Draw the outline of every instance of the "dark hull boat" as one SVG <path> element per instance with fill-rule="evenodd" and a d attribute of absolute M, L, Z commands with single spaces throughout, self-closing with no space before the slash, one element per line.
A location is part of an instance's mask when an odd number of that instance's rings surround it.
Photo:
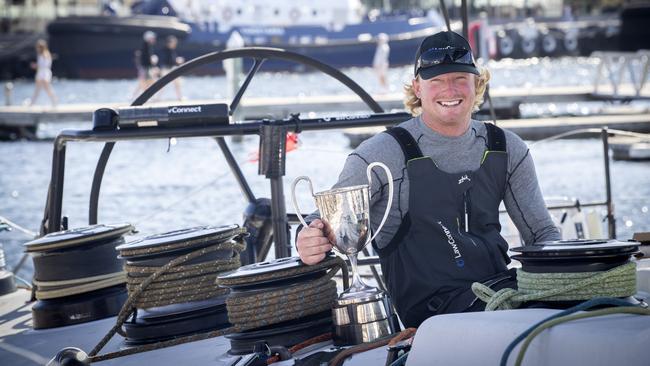
<path fill-rule="evenodd" d="M 157 35 L 156 54 L 161 51 L 167 37 L 174 34 L 180 41 L 176 52 L 187 60 L 210 52 L 225 50 L 229 39 L 241 37 L 243 43 L 238 46 L 274 47 L 300 53 L 336 67 L 372 66 L 379 35 L 383 33 L 387 36 L 391 49 L 389 61 L 391 65 L 411 64 L 414 52 L 422 38 L 442 29 L 443 24 L 432 10 L 429 15 L 423 13 L 382 16 L 364 15 L 363 7 L 358 1 L 338 0 L 301 5 L 286 1 L 276 1 L 269 5 L 263 1 L 251 0 L 235 4 L 225 1 L 200 1 L 187 4 L 181 1 L 147 1 L 132 10 L 133 16 L 119 16 L 61 17 L 51 22 L 47 28 L 52 50 L 58 57 L 55 67 L 55 75 L 74 78 L 122 78 L 135 76 L 134 51 L 140 49 L 145 31 L 154 31 Z M 270 62 L 267 70 L 292 70 L 292 65 L 285 62 Z M 195 71 L 204 74 L 223 73 L 221 65 L 211 65 Z"/>
<path fill-rule="evenodd" d="M 144 31 L 154 31 L 159 38 L 154 52 L 160 53 L 167 36 L 174 35 L 180 40 L 177 50 L 178 54 L 186 59 L 191 59 L 209 52 L 225 50 L 228 41 L 235 33 L 242 37 L 245 46 L 280 48 L 306 55 L 336 67 L 371 66 L 380 34 L 386 34 L 390 48 L 389 64 L 393 66 L 409 65 L 413 62 L 414 52 L 422 38 L 441 30 L 445 24 L 435 10 L 413 14 L 377 14 L 365 13 L 365 9 L 356 1 L 336 0 L 300 6 L 288 1 L 277 1 L 268 6 L 262 1 L 250 0 L 237 5 L 224 1 L 197 1 L 190 7 L 178 0 L 170 1 L 146 1 L 129 16 L 93 16 L 57 18 L 48 25 L 47 31 L 53 53 L 58 57 L 54 65 L 55 75 L 71 78 L 124 78 L 137 76 L 133 53 L 141 47 Z M 614 50 L 624 46 L 619 40 L 622 28 L 626 33 L 625 39 L 629 38 L 630 31 L 638 32 L 641 21 L 645 16 L 637 10 L 631 10 L 618 15 L 569 19 L 512 19 L 487 25 L 478 18 L 469 25 L 469 38 L 478 57 L 503 58 L 524 58 L 542 56 L 587 55 L 596 50 Z M 223 73 L 222 65 L 211 65 L 194 71 L 198 74 Z M 294 70 L 290 64 L 283 62 L 271 62 L 267 70 Z M 460 31 L 460 24 L 452 24 L 452 28 Z"/>
<path fill-rule="evenodd" d="M 180 40 L 177 53 L 188 60 L 210 52 L 224 50 L 230 34 L 225 34 L 201 32 L 197 26 L 184 23 L 173 17 L 153 16 L 135 16 L 127 18 L 107 17 L 81 17 L 59 18 L 48 25 L 48 33 L 52 51 L 58 56 L 54 66 L 54 74 L 70 78 L 128 78 L 137 76 L 133 52 L 141 47 L 143 33 L 148 30 L 154 31 L 161 41 L 171 34 Z M 280 48 L 306 55 L 336 67 L 370 66 L 377 46 L 375 37 L 368 34 L 367 39 L 357 40 L 357 34 L 352 34 L 350 38 L 329 39 L 324 43 L 310 42 L 298 42 L 290 43 L 288 39 L 299 39 L 283 30 L 284 37 L 264 37 L 265 41 L 253 45 Z M 441 29 L 420 17 L 420 25 L 395 34 L 390 41 L 391 52 L 389 61 L 391 65 L 404 65 L 412 63 L 413 53 L 423 38 Z M 224 73 L 221 65 L 211 65 L 196 71 L 200 74 Z M 291 70 L 291 65 L 283 62 L 269 62 L 268 70 Z M 273 32 L 278 30 L 270 28 L 256 30 L 249 27 L 234 28 L 243 35 L 259 31 Z M 375 35 L 391 28 L 389 23 L 384 23 L 385 27 L 377 24 Z M 392 23 L 407 24 L 407 20 L 403 19 Z M 310 29 L 295 29 L 296 34 L 302 31 L 314 31 Z"/>

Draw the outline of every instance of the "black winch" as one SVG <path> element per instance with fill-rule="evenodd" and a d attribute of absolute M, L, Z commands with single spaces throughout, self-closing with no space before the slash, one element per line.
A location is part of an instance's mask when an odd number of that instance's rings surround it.
<path fill-rule="evenodd" d="M 126 260 L 127 286 L 130 295 L 142 291 L 135 301 L 133 316 L 124 323 L 127 345 L 137 345 L 162 341 L 178 337 L 229 327 L 225 299 L 228 290 L 218 287 L 215 282 L 217 274 L 240 267 L 239 254 L 244 248 L 243 241 L 245 230 L 236 225 L 218 227 L 197 227 L 149 236 L 137 241 L 119 246 L 120 257 Z M 172 266 L 161 275 L 153 279 L 153 275 L 171 262 L 179 260 L 184 262 L 176 266 Z"/>
<path fill-rule="evenodd" d="M 523 270 L 534 273 L 556 273 L 593 272 L 606 271 L 626 263 L 630 260 L 631 256 L 638 251 L 639 243 L 634 241 L 600 240 L 575 240 L 566 240 L 543 242 L 511 249 L 511 250 L 520 254 L 511 257 L 521 262 Z"/>
<path fill-rule="evenodd" d="M 25 251 L 31 254 L 34 264 L 34 295 L 38 301 L 32 306 L 33 324 L 35 329 L 58 327 L 81 323 L 112 316 L 118 313 L 127 296 L 122 261 L 115 256 L 115 247 L 124 243 L 123 235 L 133 231 L 131 224 L 116 224 L 114 225 L 96 225 L 52 233 L 25 244 Z"/>
<path fill-rule="evenodd" d="M 229 317 L 234 326 L 245 330 L 226 335 L 231 344 L 230 354 L 238 355 L 252 353 L 262 344 L 269 347 L 290 347 L 320 335 L 331 333 L 332 327 L 331 308 L 337 296 L 336 283 L 332 278 L 339 268 L 346 268 L 341 258 L 331 257 L 316 265 L 310 266 L 304 265 L 297 257 L 289 257 L 244 266 L 235 271 L 218 277 L 218 285 L 232 289 L 227 301 Z"/>
<path fill-rule="evenodd" d="M 517 273 L 518 292 L 523 294 L 552 293 L 555 289 L 575 287 L 571 290 L 567 290 L 539 298 L 542 306 L 561 308 L 573 306 L 585 300 L 597 297 L 617 297 L 627 299 L 631 302 L 637 303 L 633 296 L 636 292 L 635 264 L 631 259 L 638 251 L 639 243 L 634 241 L 600 240 L 582 240 L 576 239 L 535 243 L 535 244 L 511 249 L 519 254 L 511 256 L 523 265 Z M 528 306 L 535 306 L 534 302 Z"/>

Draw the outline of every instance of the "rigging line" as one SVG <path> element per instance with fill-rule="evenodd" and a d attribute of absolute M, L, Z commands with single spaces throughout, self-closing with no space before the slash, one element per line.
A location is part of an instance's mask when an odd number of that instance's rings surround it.
<path fill-rule="evenodd" d="M 582 129 L 578 129 L 562 133 L 543 139 L 530 143 L 529 146 L 533 146 L 540 143 L 560 139 L 564 137 L 585 133 L 594 134 L 598 134 L 602 133 L 602 129 L 598 128 L 586 128 Z M 607 131 L 610 134 L 617 135 L 634 137 L 638 137 L 642 139 L 650 139 L 650 134 L 648 134 L 633 132 L 623 130 L 611 129 L 608 128 Z"/>
<path fill-rule="evenodd" d="M 170 203 L 148 215 L 141 218 L 135 221 L 134 226 L 136 227 L 143 222 L 155 217 L 163 213 L 167 212 L 173 207 L 187 201 L 189 197 L 190 197 L 202 191 L 209 186 L 213 185 L 222 179 L 231 174 L 231 172 L 227 171 L 213 180 L 207 183 L 192 190 L 188 193 L 182 197 Z M 240 161 L 239 164 L 242 165 L 250 162 L 246 160 L 244 161 Z"/>
<path fill-rule="evenodd" d="M 301 148 L 300 150 L 304 152 L 316 152 L 331 153 L 344 154 L 348 154 L 352 152 L 352 150 L 348 149 L 349 150 L 340 149 L 336 149 L 316 148 Z"/>
<path fill-rule="evenodd" d="M 26 288 L 30 290 L 32 289 L 32 285 L 30 282 L 23 278 L 16 275 L 14 271 L 11 272 L 14 272 L 14 278 L 19 282 L 23 283 L 25 288 Z"/>
<path fill-rule="evenodd" d="M 578 129 L 562 133 L 543 139 L 530 143 L 529 146 L 533 146 L 543 142 L 553 141 L 556 140 L 569 136 L 581 134 L 585 133 L 601 133 L 601 129 L 597 128 L 587 128 L 583 129 Z"/>
<path fill-rule="evenodd" d="M 0 216 L 0 223 L 3 223 L 31 237 L 31 238 L 35 238 L 39 235 L 35 232 L 25 228 L 11 221 L 5 217 L 4 216 Z"/>
<path fill-rule="evenodd" d="M 450 21 L 448 12 L 447 7 L 445 3 L 445 0 L 439 0 L 441 10 L 442 10 L 446 25 L 448 31 L 451 31 Z"/>

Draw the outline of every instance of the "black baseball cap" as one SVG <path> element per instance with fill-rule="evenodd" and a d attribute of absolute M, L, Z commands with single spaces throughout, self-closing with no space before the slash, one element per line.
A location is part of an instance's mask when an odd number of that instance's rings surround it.
<path fill-rule="evenodd" d="M 442 74 L 454 72 L 465 72 L 479 75 L 479 72 L 475 64 L 470 45 L 466 39 L 457 33 L 450 31 L 443 31 L 427 37 L 422 41 L 416 53 L 414 72 L 415 78 L 419 74 L 421 78 L 428 79 Z"/>

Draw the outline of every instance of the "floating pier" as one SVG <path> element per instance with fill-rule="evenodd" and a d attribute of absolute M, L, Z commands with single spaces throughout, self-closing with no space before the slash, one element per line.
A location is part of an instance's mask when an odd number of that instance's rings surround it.
<path fill-rule="evenodd" d="M 644 133 L 650 133 L 650 113 L 637 114 L 602 115 L 592 116 L 578 116 L 543 118 L 515 119 L 498 121 L 497 125 L 507 129 L 519 135 L 522 139 L 531 140 L 538 140 L 578 129 L 597 128 L 607 127 L 614 129 Z M 350 147 L 357 147 L 362 141 L 382 131 L 383 127 L 370 127 L 368 128 L 348 129 L 345 133 L 346 137 L 350 140 Z"/>
<path fill-rule="evenodd" d="M 633 85 L 618 85 L 615 89 L 610 85 L 600 85 L 598 89 L 593 86 L 579 86 L 510 88 L 497 88 L 490 91 L 497 117 L 501 126 L 516 129 L 525 138 L 542 138 L 571 128 L 582 127 L 601 127 L 607 125 L 638 132 L 650 132 L 649 118 L 645 110 L 641 111 L 628 109 L 623 105 L 615 116 L 590 116 L 520 119 L 519 108 L 520 104 L 537 103 L 561 103 L 595 101 L 626 101 L 642 99 L 650 99 L 650 88 L 644 88 L 641 92 Z M 43 106 L 0 106 L 0 139 L 27 138 L 34 138 L 40 123 L 85 122 L 91 127 L 92 113 L 99 108 L 118 108 L 126 104 L 105 103 L 101 104 L 63 104 L 55 107 Z M 351 94 L 333 95 L 284 97 L 263 97 L 243 98 L 238 113 L 243 119 L 282 118 L 296 112 L 325 114 L 330 113 L 369 111 L 369 109 L 358 96 Z M 403 109 L 403 93 L 374 95 L 375 100 L 387 111 Z M 220 100 L 190 100 L 178 104 L 203 104 L 228 101 Z M 489 115 L 486 102 L 479 114 Z M 166 105 L 174 103 L 171 101 L 164 101 Z M 163 105 L 159 102 L 147 105 Z"/>
<path fill-rule="evenodd" d="M 645 139 L 634 137 L 618 137 L 610 139 L 609 145 L 613 153 L 612 157 L 616 160 L 650 160 L 650 139 Z"/>

